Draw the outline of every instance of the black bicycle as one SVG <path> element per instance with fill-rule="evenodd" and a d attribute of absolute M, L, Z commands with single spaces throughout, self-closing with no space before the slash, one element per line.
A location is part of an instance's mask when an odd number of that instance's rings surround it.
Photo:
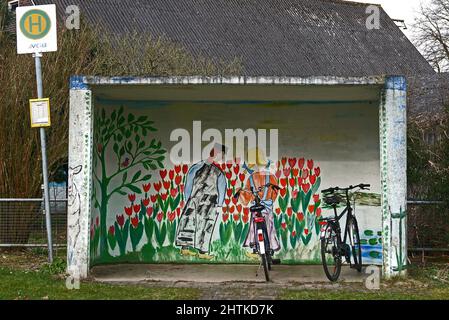
<path fill-rule="evenodd" d="M 258 271 L 262 265 L 263 267 L 266 281 L 270 281 L 269 271 L 271 270 L 273 264 L 280 264 L 280 259 L 273 259 L 274 252 L 271 248 L 265 219 L 262 213 L 266 208 L 261 201 L 259 194 L 265 190 L 265 188 L 271 188 L 275 190 L 281 190 L 278 186 L 269 183 L 254 190 L 243 189 L 239 189 L 234 196 L 237 200 L 242 192 L 250 192 L 254 197 L 254 204 L 249 208 L 252 216 L 254 230 L 255 242 L 251 242 L 250 246 L 253 250 L 253 252 L 259 254 L 261 258 Z"/>
<path fill-rule="evenodd" d="M 319 221 L 325 222 L 321 230 L 320 240 L 321 242 L 321 253 L 323 268 L 328 279 L 333 282 L 337 281 L 340 275 L 343 256 L 350 267 L 362 272 L 362 255 L 360 238 L 357 220 L 354 213 L 355 207 L 355 196 L 354 199 L 354 209 L 351 205 L 349 191 L 356 189 L 369 190 L 370 184 L 361 184 L 345 188 L 336 187 L 327 189 L 322 191 L 323 195 L 323 201 L 334 209 L 334 217 L 328 218 L 323 218 Z M 346 224 L 343 241 L 341 237 L 340 219 L 347 213 Z M 337 210 L 337 206 L 345 200 L 345 209 L 338 215 Z M 342 194 L 346 198 L 342 199 Z M 349 239 L 349 244 L 346 243 Z"/>

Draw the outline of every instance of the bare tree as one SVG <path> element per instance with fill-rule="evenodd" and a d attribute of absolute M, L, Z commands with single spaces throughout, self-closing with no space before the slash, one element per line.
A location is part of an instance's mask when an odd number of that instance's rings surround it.
<path fill-rule="evenodd" d="M 421 5 L 420 14 L 413 26 L 416 35 L 415 42 L 420 49 L 424 56 L 433 66 L 438 72 L 442 72 L 449 71 L 449 0 L 432 0 L 430 5 L 425 7 Z"/>

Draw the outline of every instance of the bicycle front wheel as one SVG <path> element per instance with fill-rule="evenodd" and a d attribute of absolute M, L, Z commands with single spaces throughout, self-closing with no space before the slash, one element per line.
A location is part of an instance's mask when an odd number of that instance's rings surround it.
<path fill-rule="evenodd" d="M 352 266 L 359 272 L 363 271 L 362 270 L 362 254 L 360 237 L 359 232 L 357 220 L 354 216 L 351 221 L 350 229 L 349 229 L 351 234 L 349 235 L 351 240 L 352 260 Z"/>
<path fill-rule="evenodd" d="M 339 247 L 338 234 L 332 224 L 329 224 L 326 229 L 325 237 L 321 241 L 321 254 L 323 267 L 326 275 L 329 280 L 333 282 L 337 281 L 340 275 L 341 271 L 341 267 L 342 259 L 340 253 Z"/>

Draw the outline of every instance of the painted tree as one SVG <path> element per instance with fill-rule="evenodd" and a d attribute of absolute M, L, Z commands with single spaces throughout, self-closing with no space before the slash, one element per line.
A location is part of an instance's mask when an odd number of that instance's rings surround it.
<path fill-rule="evenodd" d="M 108 202 L 114 194 L 126 195 L 128 191 L 138 194 L 142 193 L 140 184 L 151 180 L 151 174 L 143 174 L 142 169 L 148 171 L 163 168 L 163 162 L 165 158 L 166 150 L 162 148 L 161 142 L 150 138 L 148 134 L 157 131 L 152 122 L 146 115 L 137 117 L 131 113 L 125 116 L 123 105 L 118 110 L 114 110 L 110 115 L 106 115 L 105 108 L 95 114 L 94 139 L 95 143 L 93 164 L 94 168 L 93 173 L 96 186 L 93 191 L 93 199 L 94 207 L 100 211 L 100 255 L 109 255 L 107 237 L 108 237 L 107 222 Z M 106 162 L 106 158 L 111 152 L 115 158 L 115 165 Z M 98 197 L 96 192 L 100 193 Z"/>

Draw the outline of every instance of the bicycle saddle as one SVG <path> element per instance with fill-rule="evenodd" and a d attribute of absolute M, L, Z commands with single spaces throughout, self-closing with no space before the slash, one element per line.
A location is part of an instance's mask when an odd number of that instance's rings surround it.
<path fill-rule="evenodd" d="M 328 205 L 337 205 L 341 203 L 342 202 L 342 198 L 338 195 L 334 194 L 330 195 L 328 195 L 324 197 L 324 202 Z"/>

